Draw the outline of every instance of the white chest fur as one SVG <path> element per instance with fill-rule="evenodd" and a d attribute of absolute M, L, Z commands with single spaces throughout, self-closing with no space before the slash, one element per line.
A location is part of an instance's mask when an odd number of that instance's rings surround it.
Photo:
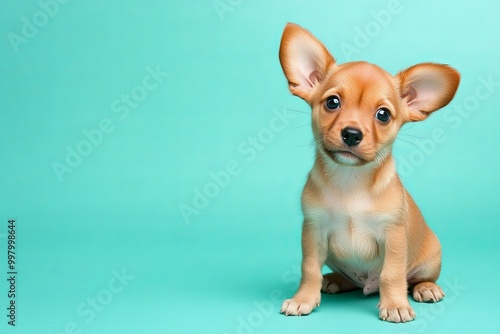
<path fill-rule="evenodd" d="M 341 258 L 363 259 L 367 260 L 374 257 L 378 252 L 378 246 L 384 239 L 384 231 L 386 224 L 390 222 L 392 217 L 382 212 L 377 212 L 368 193 L 359 191 L 351 192 L 340 192 L 333 190 L 322 190 L 321 202 L 317 205 L 304 208 L 304 212 L 305 218 L 316 226 L 318 234 L 329 240 L 330 250 L 336 257 Z"/>

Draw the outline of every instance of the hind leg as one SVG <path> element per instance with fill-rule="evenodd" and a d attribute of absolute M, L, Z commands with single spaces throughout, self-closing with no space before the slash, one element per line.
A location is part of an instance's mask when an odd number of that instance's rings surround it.
<path fill-rule="evenodd" d="M 440 252 L 435 256 L 422 267 L 419 270 L 409 282 L 413 287 L 412 293 L 414 301 L 421 302 L 439 302 L 445 295 L 440 286 L 435 283 L 440 274 L 441 262 Z"/>
<path fill-rule="evenodd" d="M 420 282 L 414 286 L 413 291 L 413 297 L 415 301 L 420 302 L 437 302 L 441 300 L 445 296 L 443 290 L 436 283 L 432 282 Z"/>
<path fill-rule="evenodd" d="M 323 275 L 322 287 L 321 290 L 324 293 L 332 294 L 354 290 L 358 288 L 354 283 L 341 274 L 336 272 L 334 272 Z"/>

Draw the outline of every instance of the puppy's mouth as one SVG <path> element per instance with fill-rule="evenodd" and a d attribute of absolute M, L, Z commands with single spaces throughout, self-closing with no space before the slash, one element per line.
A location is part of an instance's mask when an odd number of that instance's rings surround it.
<path fill-rule="evenodd" d="M 363 165 L 368 162 L 355 153 L 351 151 L 344 150 L 330 149 L 323 147 L 323 150 L 326 154 L 330 158 L 337 163 L 343 165 L 355 166 L 359 166 Z"/>

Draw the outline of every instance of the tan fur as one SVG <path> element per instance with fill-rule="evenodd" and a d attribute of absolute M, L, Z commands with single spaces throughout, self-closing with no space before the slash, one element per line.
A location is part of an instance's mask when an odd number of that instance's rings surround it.
<path fill-rule="evenodd" d="M 407 293 L 408 286 L 414 286 L 413 298 L 418 301 L 438 301 L 445 295 L 435 283 L 439 275 L 441 264 L 441 249 L 438 239 L 426 224 L 420 211 L 396 174 L 395 164 L 391 152 L 393 143 L 403 123 L 423 120 L 432 112 L 448 104 L 454 95 L 459 83 L 459 73 L 446 65 L 426 63 L 413 66 L 395 76 L 375 65 L 364 62 L 356 62 L 338 65 L 324 46 L 308 31 L 294 24 L 287 24 L 280 48 L 280 60 L 291 92 L 308 102 L 312 110 L 312 129 L 316 144 L 316 158 L 302 194 L 302 206 L 304 217 L 302 236 L 302 277 L 298 291 L 293 298 L 284 301 L 281 312 L 287 315 L 309 314 L 321 301 L 320 291 L 335 293 L 362 287 L 367 294 L 380 290 L 379 318 L 393 322 L 413 321 L 415 314 L 408 302 Z M 359 129 L 363 135 L 360 145 L 348 146 L 340 133 L 347 127 Z M 341 102 L 339 109 L 331 110 L 325 106 L 326 98 L 336 95 Z M 390 112 L 390 121 L 384 123 L 374 117 L 379 108 L 387 108 Z M 321 269 L 325 262 L 335 273 L 322 276 Z"/>

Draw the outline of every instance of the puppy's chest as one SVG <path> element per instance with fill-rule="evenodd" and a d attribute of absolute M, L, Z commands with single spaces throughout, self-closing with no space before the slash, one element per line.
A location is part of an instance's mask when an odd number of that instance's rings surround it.
<path fill-rule="evenodd" d="M 380 237 L 386 224 L 391 220 L 391 215 L 382 211 L 377 208 L 374 198 L 367 192 L 360 191 L 354 192 L 344 192 L 323 190 L 320 195 L 320 201 L 314 205 L 305 208 L 304 212 L 307 218 L 309 218 L 325 233 L 345 234 L 350 235 L 369 234 L 375 237 Z"/>
<path fill-rule="evenodd" d="M 314 206 L 306 207 L 304 211 L 305 217 L 315 225 L 322 238 L 327 238 L 328 245 L 331 255 L 340 261 L 352 263 L 352 265 L 358 264 L 363 267 L 369 266 L 380 259 L 380 246 L 384 240 L 384 231 L 387 225 L 393 220 L 391 214 L 384 212 L 377 208 L 376 201 L 369 192 L 360 191 L 343 192 L 325 189 L 320 192 L 320 202 L 316 202 Z"/>

